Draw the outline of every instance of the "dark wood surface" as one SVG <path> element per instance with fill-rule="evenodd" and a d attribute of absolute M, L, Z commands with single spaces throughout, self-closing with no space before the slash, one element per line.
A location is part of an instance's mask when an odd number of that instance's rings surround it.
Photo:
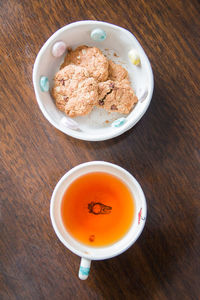
<path fill-rule="evenodd" d="M 200 298 L 200 284 L 199 259 L 200 255 L 199 230 L 200 194 L 199 190 L 200 160 L 199 150 L 200 114 L 199 90 L 200 6 L 198 0 L 140 1 L 107 0 L 91 1 L 40 1 L 0 0 L 0 7 L 0 64 L 1 168 L 1 205 L 0 209 L 1 231 L 0 251 L 1 265 L 0 298 L 4 300 L 11 299 L 107 299 L 156 299 L 195 300 Z M 109 22 L 126 28 L 132 32 L 143 46 L 151 62 L 155 78 L 155 89 L 151 104 L 146 114 L 135 127 L 119 137 L 112 140 L 101 142 L 87 142 L 74 139 L 63 134 L 50 125 L 39 110 L 34 94 L 32 82 L 32 69 L 37 53 L 43 44 L 57 29 L 71 22 L 85 19 L 100 20 Z M 93 160 L 104 160 L 115 163 L 127 169 L 138 179 L 147 197 L 148 211 L 146 226 L 142 235 L 133 247 L 119 257 L 104 261 L 93 262 L 88 281 L 80 281 L 77 276 L 80 259 L 64 247 L 58 240 L 50 223 L 49 206 L 52 192 L 57 182 L 66 171 L 80 163 Z"/>

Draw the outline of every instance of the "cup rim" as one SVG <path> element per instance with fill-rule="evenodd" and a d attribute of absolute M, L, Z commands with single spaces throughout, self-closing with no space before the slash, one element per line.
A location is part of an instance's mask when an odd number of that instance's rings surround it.
<path fill-rule="evenodd" d="M 56 128 L 66 134 L 70 136 L 81 140 L 92 141 L 101 141 L 111 139 L 116 137 L 122 134 L 133 127 L 143 116 L 147 110 L 150 104 L 152 98 L 154 87 L 154 80 L 153 73 L 150 61 L 143 48 L 132 32 L 122 27 L 107 22 L 91 20 L 83 20 L 81 21 L 73 22 L 66 25 L 55 31 L 43 45 L 37 55 L 33 68 L 32 79 L 37 102 L 39 107 L 43 114 L 46 119 Z M 66 128 L 65 130 L 61 127 L 53 120 L 44 107 L 39 94 L 38 90 L 39 88 L 37 84 L 37 74 L 40 60 L 47 48 L 59 35 L 61 33 L 65 31 L 85 24 L 90 25 L 102 25 L 125 32 L 129 36 L 136 41 L 137 45 L 141 48 L 144 53 L 148 67 L 149 77 L 150 81 L 149 86 L 148 96 L 145 100 L 145 104 L 144 109 L 139 112 L 137 116 L 134 117 L 134 119 L 130 118 L 122 127 L 116 128 L 116 130 L 111 130 L 110 132 L 101 134 L 93 135 L 89 133 L 85 133 L 83 134 L 77 131 L 71 130 Z"/>
<path fill-rule="evenodd" d="M 61 178 L 56 185 L 51 198 L 50 207 L 50 216 L 53 228 L 58 238 L 70 251 L 79 256 L 87 259 L 94 260 L 101 260 L 111 258 L 119 255 L 124 252 L 135 243 L 135 242 L 138 238 L 142 232 L 146 221 L 147 211 L 146 199 L 142 189 L 140 185 L 133 175 L 123 168 L 117 165 L 108 162 L 102 161 L 91 161 L 93 162 L 88 162 L 80 164 L 76 166 L 64 174 Z M 140 228 L 131 240 L 123 247 L 119 249 L 112 254 L 107 255 L 107 251 L 105 251 L 105 254 L 97 257 L 94 255 L 87 254 L 77 250 L 77 249 L 73 248 L 68 241 L 65 240 L 57 227 L 57 226 L 54 215 L 54 204 L 56 200 L 56 195 L 59 189 L 67 177 L 79 170 L 79 169 L 84 168 L 88 166 L 92 166 L 93 165 L 105 165 L 116 168 L 117 169 L 130 177 L 131 175 L 131 179 L 134 183 L 139 191 L 142 198 L 142 203 L 143 211 L 145 216 L 145 220 L 141 224 Z M 103 247 L 99 247 L 99 248 L 104 249 L 111 249 L 113 245 L 117 244 L 115 242 L 114 244 L 107 246 Z M 124 239 L 125 235 L 121 240 L 120 241 Z"/>

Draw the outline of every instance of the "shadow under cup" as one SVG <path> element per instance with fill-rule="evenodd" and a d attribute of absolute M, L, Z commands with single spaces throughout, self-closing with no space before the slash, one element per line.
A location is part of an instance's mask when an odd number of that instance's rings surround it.
<path fill-rule="evenodd" d="M 65 174 L 56 185 L 52 195 L 50 209 L 50 213 L 52 224 L 57 236 L 64 245 L 75 254 L 82 257 L 81 266 L 79 272 L 79 278 L 84 279 L 88 278 L 90 264 L 91 260 L 99 260 L 111 258 L 122 253 L 130 247 L 137 239 L 141 233 L 145 224 L 147 210 L 145 197 L 141 187 L 135 178 L 126 170 L 116 165 L 102 161 L 93 161 L 76 166 Z M 79 177 L 86 174 L 96 172 L 101 172 L 108 173 L 120 179 L 129 189 L 132 194 L 135 208 L 135 212 L 132 224 L 127 233 L 120 240 L 113 244 L 103 247 L 92 247 L 82 244 L 71 236 L 64 226 L 61 215 L 61 206 L 63 195 L 71 183 Z M 82 274 L 84 278 L 81 278 L 80 274 L 80 270 L 82 270 Z M 83 271 L 87 269 L 87 272 Z"/>

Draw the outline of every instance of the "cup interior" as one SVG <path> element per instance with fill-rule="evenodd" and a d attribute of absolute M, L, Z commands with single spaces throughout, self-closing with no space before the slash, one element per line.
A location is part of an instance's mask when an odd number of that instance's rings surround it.
<path fill-rule="evenodd" d="M 116 165 L 109 163 L 108 162 L 96 162 L 91 162 L 82 164 L 72 169 L 62 177 L 56 186 L 52 195 L 50 209 L 51 220 L 54 229 L 59 239 L 69 250 L 78 255 L 89 259 L 96 260 L 110 258 L 120 254 L 130 247 L 138 238 L 142 231 L 145 223 L 147 210 L 146 207 L 146 202 L 144 194 L 139 184 L 131 174 L 124 169 Z M 135 204 L 135 214 L 131 228 L 123 238 L 114 244 L 104 247 L 90 247 L 79 242 L 72 237 L 66 229 L 63 224 L 61 216 L 61 204 L 64 193 L 70 184 L 77 178 L 91 172 L 106 172 L 117 177 L 126 184 L 132 193 Z"/>
<path fill-rule="evenodd" d="M 121 134 L 136 124 L 146 111 L 150 103 L 153 91 L 153 75 L 150 63 L 142 47 L 135 37 L 127 30 L 109 23 L 94 21 L 80 21 L 65 26 L 54 33 L 47 41 L 39 52 L 34 65 L 33 74 L 33 82 L 37 101 L 40 108 L 44 115 L 50 123 L 58 129 L 67 134 L 76 138 L 80 139 L 93 141 L 110 139 Z M 81 45 L 94 46 L 99 48 L 106 55 L 108 59 L 112 59 L 116 63 L 120 64 L 128 70 L 130 82 L 138 98 L 146 91 L 148 92 L 144 101 L 139 101 L 129 115 L 122 115 L 115 112 L 109 113 L 102 109 L 95 107 L 89 115 L 73 118 L 78 123 L 80 130 L 73 130 L 66 127 L 61 121 L 65 114 L 57 109 L 51 96 L 50 92 L 42 92 L 39 85 L 40 77 L 44 76 L 48 77 L 50 84 L 50 91 L 53 85 L 53 79 L 60 66 L 64 59 L 65 53 L 60 57 L 53 57 L 52 52 L 53 45 L 59 41 L 64 41 L 68 47 L 76 48 Z M 96 28 L 100 28 L 106 32 L 107 36 L 106 40 L 100 42 L 92 40 L 90 36 L 91 31 Z M 137 67 L 132 64 L 128 57 L 128 53 L 132 48 L 136 49 L 141 59 L 141 66 Z M 114 129 L 111 125 L 113 121 L 120 117 L 126 117 L 126 122 L 121 126 Z"/>

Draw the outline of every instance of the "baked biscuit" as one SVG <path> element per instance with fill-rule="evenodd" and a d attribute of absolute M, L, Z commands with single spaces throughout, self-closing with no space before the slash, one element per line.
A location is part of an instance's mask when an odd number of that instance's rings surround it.
<path fill-rule="evenodd" d="M 125 79 L 120 82 L 118 81 L 113 81 L 109 80 L 105 82 L 102 82 L 98 84 L 98 91 L 99 95 L 98 100 L 98 107 L 104 108 L 106 110 L 110 112 L 116 112 L 124 114 L 128 114 L 134 106 L 138 101 L 138 100 L 135 94 L 128 81 Z"/>
<path fill-rule="evenodd" d="M 90 77 L 89 73 L 86 68 L 80 66 L 72 65 L 68 65 L 56 73 L 54 80 L 54 86 L 52 90 L 52 95 L 55 100 L 57 108 L 65 112 L 68 116 L 72 117 L 85 115 L 89 113 L 97 103 L 98 97 L 98 85 L 95 79 Z"/>
<path fill-rule="evenodd" d="M 68 52 L 62 65 L 61 64 L 61 69 L 66 66 L 70 64 L 73 64 L 87 68 L 88 71 L 90 76 L 91 77 L 95 78 L 98 82 L 105 81 L 108 79 L 108 61 L 101 51 L 101 50 L 95 47 L 81 46 L 79 46 L 79 47 L 72 51 L 67 50 L 69 51 Z"/>
<path fill-rule="evenodd" d="M 109 60 L 108 63 L 109 63 L 108 70 L 108 80 L 116 81 L 120 81 L 126 79 L 128 80 L 128 74 L 127 70 L 120 65 L 115 63 L 111 60 Z"/>

